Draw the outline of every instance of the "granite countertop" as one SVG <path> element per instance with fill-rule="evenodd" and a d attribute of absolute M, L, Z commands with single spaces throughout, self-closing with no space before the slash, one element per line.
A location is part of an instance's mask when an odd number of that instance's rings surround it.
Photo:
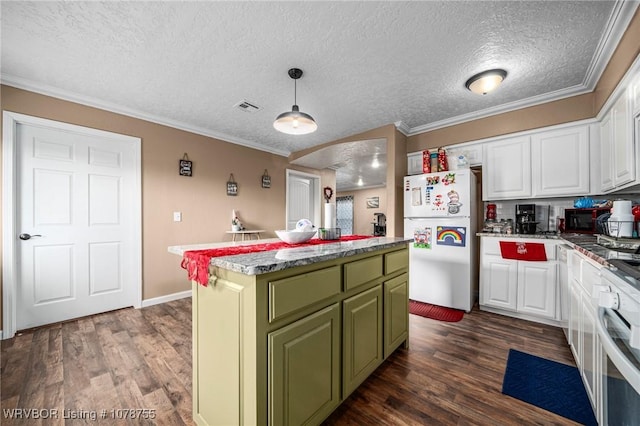
<path fill-rule="evenodd" d="M 485 237 L 515 238 L 538 239 L 557 239 L 562 238 L 557 234 L 508 234 L 504 233 L 484 232 L 479 232 L 475 234 L 478 236 Z"/>
<path fill-rule="evenodd" d="M 597 244 L 597 236 L 589 234 L 576 234 L 572 233 L 554 234 L 515 234 L 485 233 L 477 233 L 478 236 L 489 237 L 510 238 L 543 239 L 551 239 L 560 240 L 596 262 L 608 267 L 613 267 L 608 260 L 621 259 L 640 259 L 640 255 L 624 251 L 619 251 L 607 248 L 601 245 Z"/>
<path fill-rule="evenodd" d="M 400 247 L 413 240 L 399 237 L 374 237 L 366 239 L 331 243 L 299 247 L 295 247 L 254 253 L 211 258 L 210 265 L 248 275 L 257 275 L 344 257 L 390 248 Z M 278 238 L 255 241 L 214 243 L 193 245 L 172 246 L 168 248 L 168 252 L 182 256 L 186 251 L 230 247 L 241 245 L 263 244 L 281 242 Z"/>

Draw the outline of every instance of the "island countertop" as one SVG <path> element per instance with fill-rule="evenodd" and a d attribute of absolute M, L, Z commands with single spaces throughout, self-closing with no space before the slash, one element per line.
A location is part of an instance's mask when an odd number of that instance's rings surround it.
<path fill-rule="evenodd" d="M 277 250 L 263 251 L 245 254 L 215 257 L 211 258 L 210 265 L 248 275 L 257 275 L 344 257 L 348 256 L 406 245 L 411 239 L 400 237 L 373 237 L 359 240 L 336 242 L 298 247 L 284 248 Z M 241 245 L 252 245 L 282 242 L 278 238 L 260 240 L 259 244 L 255 241 L 212 243 L 191 245 L 169 246 L 168 252 L 182 256 L 186 251 L 233 247 Z"/>

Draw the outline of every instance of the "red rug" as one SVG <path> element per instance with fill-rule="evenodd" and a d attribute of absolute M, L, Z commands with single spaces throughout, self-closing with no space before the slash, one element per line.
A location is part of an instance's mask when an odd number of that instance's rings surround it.
<path fill-rule="evenodd" d="M 445 322 L 458 322 L 464 317 L 464 311 L 455 309 L 421 302 L 412 300 L 409 300 L 409 313 Z"/>

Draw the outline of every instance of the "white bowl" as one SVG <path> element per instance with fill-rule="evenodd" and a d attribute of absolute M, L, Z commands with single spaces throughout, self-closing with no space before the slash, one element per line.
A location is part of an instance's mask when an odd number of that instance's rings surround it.
<path fill-rule="evenodd" d="M 280 239 L 285 242 L 289 244 L 297 244 L 305 242 L 309 240 L 316 234 L 316 230 L 310 231 L 295 231 L 279 230 L 274 231 Z"/>

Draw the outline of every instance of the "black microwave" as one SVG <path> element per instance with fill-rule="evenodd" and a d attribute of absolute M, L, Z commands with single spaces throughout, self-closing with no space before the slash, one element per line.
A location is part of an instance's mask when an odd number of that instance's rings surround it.
<path fill-rule="evenodd" d="M 599 216 L 610 212 L 610 208 L 572 208 L 570 209 L 565 209 L 565 232 L 570 233 L 576 233 L 593 234 L 598 232 L 596 220 Z"/>

